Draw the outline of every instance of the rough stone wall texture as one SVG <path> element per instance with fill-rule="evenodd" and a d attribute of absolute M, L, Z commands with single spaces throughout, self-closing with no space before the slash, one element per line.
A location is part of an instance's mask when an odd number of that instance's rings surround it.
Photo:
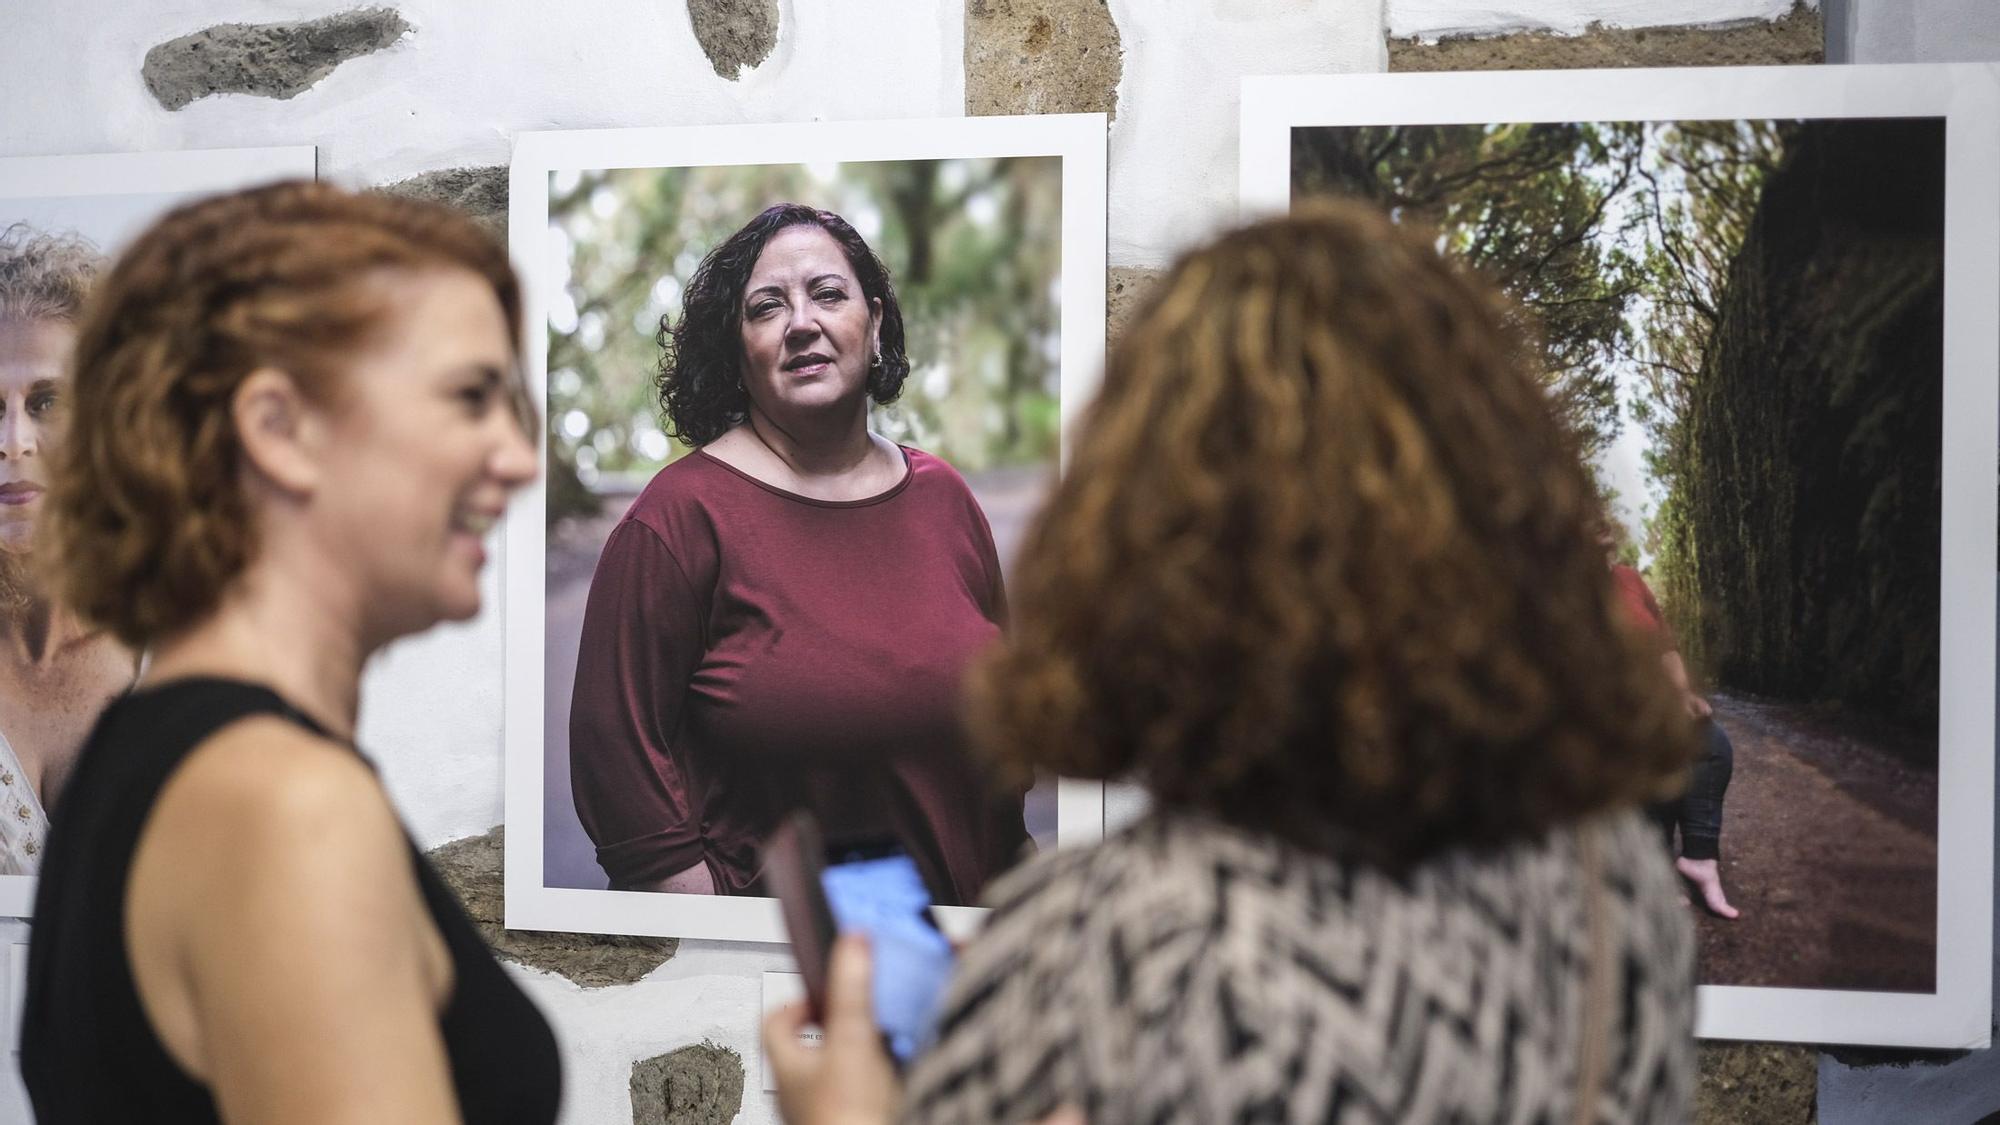
<path fill-rule="evenodd" d="M 465 211 L 498 237 L 506 237 L 509 191 L 509 168 L 503 164 L 439 169 L 382 185 L 375 189 L 384 193 L 444 203 Z"/>
<path fill-rule="evenodd" d="M 263 24 L 224 23 L 164 42 L 146 52 L 141 74 L 149 92 L 165 108 L 176 111 L 210 94 L 239 93 L 286 100 L 307 90 L 347 60 L 386 48 L 411 30 L 398 12 L 387 8 L 364 8 L 306 21 Z"/>
<path fill-rule="evenodd" d="M 733 81 L 762 63 L 776 46 L 780 21 L 779 0 L 688 0 L 687 5 L 695 36 L 719 76 Z"/>
<path fill-rule="evenodd" d="M 1745 1043 L 1705 1043 L 1698 1049 L 1699 1075 L 1696 1122 L 1700 1125 L 1805 1125 L 1815 1121 L 1818 1064 L 1815 1050 L 1805 1046 Z"/>
<path fill-rule="evenodd" d="M 1390 71 L 1559 69 L 1687 66 L 1788 65 L 1825 62 L 1825 33 L 1821 11 L 1800 4 L 1778 20 L 1717 27 L 1612 28 L 1596 25 L 1578 36 L 1536 31 L 1489 37 L 1452 37 L 1428 44 L 1414 37 L 1389 40 Z"/>
<path fill-rule="evenodd" d="M 738 1052 L 706 1041 L 633 1064 L 630 1086 L 633 1125 L 728 1125 L 742 1109 L 745 1084 L 745 1067 Z"/>
<path fill-rule="evenodd" d="M 1123 267 L 1113 267 L 1108 270 L 1106 312 L 1107 316 L 1106 331 L 1107 346 L 1115 346 L 1131 319 L 1153 286 L 1165 276 L 1166 270 Z"/>
<path fill-rule="evenodd" d="M 966 76 L 965 113 L 972 115 L 1096 112 L 1115 113 L 1118 89 L 1123 73 L 1123 51 L 1119 32 L 1105 0 L 967 0 L 964 59 Z"/>
<path fill-rule="evenodd" d="M 430 861 L 457 896 L 484 938 L 499 956 L 531 968 L 556 973 L 585 988 L 635 983 L 676 955 L 678 940 L 514 930 L 504 928 L 502 870 L 504 825 L 481 836 L 452 841 L 427 853 Z"/>

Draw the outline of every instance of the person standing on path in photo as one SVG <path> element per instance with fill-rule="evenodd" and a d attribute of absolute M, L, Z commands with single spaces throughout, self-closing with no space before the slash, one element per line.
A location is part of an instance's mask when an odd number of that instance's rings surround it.
<path fill-rule="evenodd" d="M 1679 797 L 1650 806 L 1650 813 L 1666 835 L 1671 853 L 1676 829 L 1679 835 L 1679 851 L 1675 859 L 1676 870 L 1697 890 L 1705 907 L 1716 916 L 1734 920 L 1741 912 L 1729 902 L 1721 882 L 1719 857 L 1725 795 L 1733 774 L 1733 745 L 1714 715 L 1710 703 L 1694 690 L 1676 641 L 1654 596 L 1638 569 L 1618 561 L 1618 538 L 1607 517 L 1598 537 L 1631 623 L 1657 645 L 1663 669 L 1698 728 L 1700 748 L 1689 770 L 1686 789 Z"/>

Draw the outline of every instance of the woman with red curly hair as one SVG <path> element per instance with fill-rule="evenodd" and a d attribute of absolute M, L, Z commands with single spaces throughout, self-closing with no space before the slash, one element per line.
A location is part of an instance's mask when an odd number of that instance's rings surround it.
<path fill-rule="evenodd" d="M 363 665 L 389 641 L 478 612 L 485 537 L 511 494 L 535 476 L 534 431 L 518 378 L 519 288 L 503 250 L 467 219 L 438 206 L 293 182 L 198 202 L 171 212 L 129 248 L 85 307 L 72 362 L 72 406 L 38 535 L 54 555 L 60 600 L 151 660 L 137 687 L 105 711 L 85 745 L 47 844 L 36 902 L 21 1059 L 40 1122 L 553 1122 L 560 1080 L 552 1033 L 405 834 L 372 767 L 353 746 Z"/>
<path fill-rule="evenodd" d="M 1092 1121 L 1686 1121 L 1692 1107 L 1693 942 L 1672 874 L 1639 807 L 1671 784 L 1689 755 L 1685 718 L 1622 612 L 1590 533 L 1595 493 L 1492 293 L 1440 257 L 1427 237 L 1354 205 L 1327 205 L 1228 234 L 1180 261 L 1125 332 L 1075 440 L 1069 469 L 1031 533 L 1015 574 L 1015 628 L 972 675 L 972 732 L 1007 767 L 1140 781 L 1154 799 L 1150 814 L 1102 844 L 1047 855 L 994 884 L 990 922 L 966 950 L 932 1046 L 900 1092 L 866 1029 L 866 950 L 846 938 L 836 957 L 825 1050 L 799 1048 L 797 1008 L 769 1019 L 765 1038 L 787 1120 L 1020 1121 L 1069 1108 Z"/>

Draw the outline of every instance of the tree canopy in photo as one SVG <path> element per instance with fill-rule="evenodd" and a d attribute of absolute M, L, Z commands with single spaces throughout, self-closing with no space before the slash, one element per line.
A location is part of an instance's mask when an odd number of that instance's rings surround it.
<path fill-rule="evenodd" d="M 1648 495 L 1630 498 L 1641 512 L 1656 498 L 1671 519 L 1674 472 L 1687 451 L 1678 421 L 1715 322 L 1720 290 L 1768 174 L 1782 153 L 1781 124 L 1767 121 L 1665 121 L 1376 126 L 1296 129 L 1292 141 L 1294 195 L 1337 194 L 1373 201 L 1401 220 L 1423 223 L 1438 232 L 1440 247 L 1491 279 L 1507 294 L 1525 333 L 1541 347 L 1542 374 L 1554 407 L 1594 472 L 1628 416 L 1643 428 Z M 1649 519 L 1637 553 L 1650 558 L 1663 549 L 1662 529 Z M 1620 494 L 1599 471 L 1598 487 L 1609 511 Z"/>
<path fill-rule="evenodd" d="M 1935 715 L 1943 134 L 1934 118 L 1540 123 L 1301 128 L 1292 132 L 1293 196 L 1330 192 L 1375 202 L 1397 219 L 1434 228 L 1440 246 L 1499 285 L 1542 358 L 1540 373 L 1557 414 L 1572 430 L 1609 513 L 1635 512 L 1642 531 L 1620 554 L 1648 570 L 1690 662 L 1714 682 L 1743 691 L 1848 706 L 1924 730 Z"/>
<path fill-rule="evenodd" d="M 1632 343 L 1627 313 L 1641 284 L 1640 263 L 1606 234 L 1627 220 L 1615 204 L 1638 178 L 1642 124 L 1535 123 L 1498 125 L 1383 126 L 1295 129 L 1292 143 L 1293 195 L 1338 194 L 1376 202 L 1401 220 L 1420 222 L 1438 230 L 1442 247 L 1496 282 L 1512 299 L 1544 357 L 1543 371 L 1553 402 L 1588 457 L 1607 445 L 1619 429 L 1617 386 L 1610 366 Z"/>

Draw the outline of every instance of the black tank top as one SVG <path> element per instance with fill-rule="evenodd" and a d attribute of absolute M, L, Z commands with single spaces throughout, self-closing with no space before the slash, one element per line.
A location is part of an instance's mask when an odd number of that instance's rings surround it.
<path fill-rule="evenodd" d="M 20 1051 L 22 1071 L 40 1125 L 142 1121 L 158 1125 L 219 1120 L 211 1094 L 172 1060 L 143 1012 L 123 943 L 125 890 L 139 835 L 167 779 L 206 737 L 239 718 L 261 714 L 281 716 L 328 738 L 326 731 L 265 687 L 227 680 L 190 678 L 142 690 L 118 700 L 99 718 L 53 819 L 36 895 Z M 452 958 L 456 984 L 439 1020 L 463 1119 L 470 1125 L 554 1122 L 561 1092 L 559 1062 L 552 1031 L 530 1001 L 500 967 L 457 902 L 411 842 L 412 863 L 422 896 Z"/>

